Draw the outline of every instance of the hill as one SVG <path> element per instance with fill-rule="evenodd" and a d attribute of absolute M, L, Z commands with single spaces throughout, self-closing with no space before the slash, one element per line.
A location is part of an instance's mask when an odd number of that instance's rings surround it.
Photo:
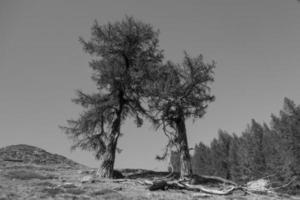
<path fill-rule="evenodd" d="M 37 147 L 24 144 L 19 144 L 17 145 L 12 145 L 2 148 L 0 148 L 0 160 L 4 161 L 22 163 L 27 164 L 48 165 L 63 165 L 68 166 L 72 168 L 74 168 L 82 166 L 82 165 L 71 160 L 61 155 L 49 153 L 43 149 Z"/>

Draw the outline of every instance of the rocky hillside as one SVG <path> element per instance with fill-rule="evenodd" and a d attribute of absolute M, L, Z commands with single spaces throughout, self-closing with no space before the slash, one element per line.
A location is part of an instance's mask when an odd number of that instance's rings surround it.
<path fill-rule="evenodd" d="M 63 156 L 57 154 L 53 154 L 46 151 L 40 148 L 33 146 L 22 144 L 18 144 L 20 145 L 12 145 L 2 148 L 0 148 L 0 161 L 18 162 L 19 163 L 30 164 L 47 165 L 60 164 L 65 165 L 71 167 L 77 167 L 81 165 Z"/>

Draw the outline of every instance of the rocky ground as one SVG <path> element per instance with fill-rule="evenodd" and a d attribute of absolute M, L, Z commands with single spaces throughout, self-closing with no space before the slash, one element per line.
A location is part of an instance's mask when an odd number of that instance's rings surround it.
<path fill-rule="evenodd" d="M 125 176 L 121 179 L 116 179 L 110 180 L 97 178 L 95 169 L 90 168 L 72 161 L 62 156 L 49 153 L 41 149 L 26 145 L 16 145 L 0 149 L 0 200 L 37 199 L 73 199 L 81 199 L 85 200 L 102 199 L 112 200 L 131 199 L 149 200 L 158 199 L 180 199 L 187 200 L 202 199 L 221 200 L 225 199 L 232 200 L 243 200 L 264 199 L 268 200 L 275 199 L 300 199 L 300 197 L 290 196 L 282 194 L 281 195 L 269 194 L 256 194 L 246 195 L 242 192 L 237 191 L 230 195 L 224 196 L 220 196 L 182 190 L 149 191 L 146 185 L 142 184 L 144 180 L 165 176 L 168 172 L 156 172 L 138 169 L 124 169 L 119 171 Z"/>

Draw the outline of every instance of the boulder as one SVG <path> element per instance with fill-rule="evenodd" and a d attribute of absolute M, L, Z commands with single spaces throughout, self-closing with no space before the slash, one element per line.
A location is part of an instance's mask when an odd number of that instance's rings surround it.
<path fill-rule="evenodd" d="M 124 176 L 120 171 L 114 170 L 113 173 L 113 178 L 116 179 L 123 179 L 124 177 Z"/>
<path fill-rule="evenodd" d="M 82 183 L 84 183 L 93 182 L 94 178 L 94 177 L 90 175 L 85 175 L 87 176 L 82 177 L 80 181 Z"/>

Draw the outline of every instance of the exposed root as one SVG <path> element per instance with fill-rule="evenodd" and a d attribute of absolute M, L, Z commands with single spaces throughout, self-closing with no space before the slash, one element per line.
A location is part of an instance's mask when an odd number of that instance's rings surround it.
<path fill-rule="evenodd" d="M 200 176 L 208 180 L 212 180 L 219 181 L 222 183 L 224 183 L 236 186 L 238 185 L 234 182 L 220 177 L 214 176 Z"/>
<path fill-rule="evenodd" d="M 152 181 L 148 180 L 139 181 L 140 184 L 147 185 L 150 191 L 161 190 L 175 189 L 176 190 L 186 190 L 196 192 L 200 192 L 212 195 L 227 195 L 231 194 L 235 191 L 239 190 L 247 194 L 275 194 L 273 190 L 283 188 L 281 187 L 286 187 L 292 183 L 297 178 L 295 178 L 288 183 L 280 187 L 274 188 L 269 187 L 269 183 L 266 179 L 261 179 L 254 181 L 249 182 L 244 186 L 239 185 L 232 181 L 224 179 L 220 177 L 210 176 L 198 176 L 196 175 L 191 178 L 187 178 L 180 180 L 167 180 L 163 179 L 157 180 Z M 213 184 L 217 187 L 208 187 L 203 185 L 209 185 Z"/>
<path fill-rule="evenodd" d="M 227 189 L 223 190 L 212 189 L 204 187 L 200 185 L 194 186 L 195 185 L 185 184 L 188 187 L 193 189 L 197 189 L 202 192 L 204 193 L 218 195 L 226 195 L 230 194 L 234 191 L 236 190 L 240 190 L 244 191 L 244 188 L 235 186 L 231 186 Z"/>
<path fill-rule="evenodd" d="M 298 177 L 295 177 L 293 178 L 287 183 L 281 186 L 272 188 L 272 190 L 276 190 L 287 187 L 293 183 L 297 178 Z"/>
<path fill-rule="evenodd" d="M 225 195 L 230 194 L 235 190 L 240 190 L 244 191 L 244 188 L 237 186 L 231 186 L 223 190 L 220 190 L 208 188 L 201 185 L 192 185 L 188 183 L 187 184 L 187 180 L 167 181 L 169 182 L 162 180 L 158 181 L 154 181 L 144 180 L 144 182 L 139 182 L 146 185 L 150 185 L 148 189 L 151 191 L 160 190 L 176 189 L 179 190 L 185 190 L 197 192 L 201 192 L 209 194 L 220 195 Z"/>

